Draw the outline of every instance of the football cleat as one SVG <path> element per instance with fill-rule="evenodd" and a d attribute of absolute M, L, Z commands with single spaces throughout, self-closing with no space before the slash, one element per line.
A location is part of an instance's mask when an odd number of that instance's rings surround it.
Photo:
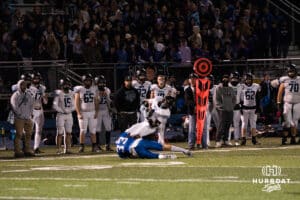
<path fill-rule="evenodd" d="M 296 138 L 293 136 L 292 135 L 290 142 L 291 145 L 295 145 L 296 143 Z"/>
<path fill-rule="evenodd" d="M 39 148 L 35 148 L 37 149 L 34 149 L 34 154 L 40 154 L 45 152 L 42 152 Z"/>
<path fill-rule="evenodd" d="M 260 145 L 260 143 L 256 140 L 256 136 L 253 136 L 252 139 L 252 144 L 255 145 Z"/>
<path fill-rule="evenodd" d="M 193 156 L 192 155 L 192 152 L 190 151 L 184 151 L 183 154 L 189 157 Z"/>
<path fill-rule="evenodd" d="M 67 154 L 71 154 L 73 153 L 69 150 L 64 149 L 64 152 L 62 153 Z"/>
<path fill-rule="evenodd" d="M 93 146 L 92 149 L 93 154 L 94 153 L 98 153 L 102 151 L 102 148 L 101 147 L 96 145 L 97 146 Z"/>
<path fill-rule="evenodd" d="M 240 143 L 237 141 L 235 141 L 234 145 L 236 146 L 240 146 Z"/>
<path fill-rule="evenodd" d="M 78 151 L 78 153 L 84 153 L 84 148 L 85 147 L 81 146 Z"/>
<path fill-rule="evenodd" d="M 219 148 L 223 145 L 222 144 L 221 142 L 216 142 L 215 148 Z"/>
<path fill-rule="evenodd" d="M 14 156 L 15 158 L 19 158 L 24 157 L 24 156 L 23 152 L 15 152 Z"/>
<path fill-rule="evenodd" d="M 242 137 L 241 141 L 241 145 L 244 146 L 246 145 L 246 138 L 244 137 Z"/>
<path fill-rule="evenodd" d="M 29 151 L 30 152 L 25 152 L 24 155 L 26 157 L 34 157 L 35 155 L 33 152 Z"/>
<path fill-rule="evenodd" d="M 287 145 L 287 138 L 286 137 L 282 137 L 282 145 Z"/>
<path fill-rule="evenodd" d="M 229 141 L 225 141 L 225 145 L 228 146 L 233 146 L 233 144 Z"/>
<path fill-rule="evenodd" d="M 115 151 L 109 146 L 107 144 L 105 148 L 107 150 L 105 151 L 111 152 Z"/>

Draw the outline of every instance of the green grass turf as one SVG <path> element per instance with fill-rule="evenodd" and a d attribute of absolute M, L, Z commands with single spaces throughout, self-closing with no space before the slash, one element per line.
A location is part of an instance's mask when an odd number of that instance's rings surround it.
<path fill-rule="evenodd" d="M 46 152 L 35 158 L 13 159 L 11 150 L 7 151 L 0 151 L 0 199 L 123 199 L 196 199 L 220 199 L 224 200 L 241 199 L 300 199 L 300 145 L 281 147 L 279 138 L 261 138 L 262 144 L 258 149 L 249 144 L 245 147 L 215 149 L 195 151 L 192 158 L 187 158 L 183 154 L 177 153 L 178 158 L 173 160 L 121 159 L 114 153 L 104 153 L 96 154 L 86 153 L 82 155 L 75 154 L 64 156 L 55 155 L 55 147 L 45 147 L 41 149 Z M 281 189 L 270 193 L 261 191 L 265 184 L 253 184 L 252 180 L 256 178 L 269 178 L 262 175 L 262 168 L 266 165 L 277 165 L 281 167 L 281 175 L 274 178 L 291 179 L 291 184 L 280 184 Z M 186 146 L 182 142 L 175 145 Z M 79 149 L 75 147 L 71 150 L 75 152 Z"/>

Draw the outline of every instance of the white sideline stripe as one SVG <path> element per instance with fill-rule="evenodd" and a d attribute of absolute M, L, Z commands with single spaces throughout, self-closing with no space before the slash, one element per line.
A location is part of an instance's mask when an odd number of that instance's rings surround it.
<path fill-rule="evenodd" d="M 167 166 L 182 165 L 187 164 L 183 162 L 170 161 L 172 162 L 145 162 L 137 163 L 139 162 L 123 163 L 119 165 L 124 166 L 135 166 L 133 167 L 140 166 L 160 166 L 158 167 Z"/>
<path fill-rule="evenodd" d="M 43 166 L 35 167 L 28 169 L 4 170 L 0 172 L 4 173 L 14 173 L 23 172 L 40 171 L 66 171 L 73 170 L 71 171 L 84 170 L 93 170 L 110 169 L 114 167 L 111 165 L 85 165 L 73 166 L 59 165 L 55 165 L 53 166 Z"/>
<path fill-rule="evenodd" d="M 164 167 L 181 168 L 230 168 L 234 169 L 238 168 L 242 168 L 251 169 L 249 168 L 257 169 L 261 169 L 263 166 L 229 166 L 223 165 L 225 166 L 220 166 L 200 165 L 202 166 L 194 165 L 188 165 L 190 166 L 184 165 L 167 165 L 169 166 L 161 165 L 140 165 L 143 163 L 135 163 L 135 165 L 126 165 L 122 166 L 122 164 L 118 166 L 113 166 L 116 167 L 125 167 L 123 166 L 130 167 L 141 167 L 145 168 L 150 167 Z M 300 169 L 300 167 L 282 167 L 280 168 L 287 169 Z"/>
<path fill-rule="evenodd" d="M 65 184 L 64 187 L 76 187 L 74 188 L 83 187 L 87 187 L 87 185 L 79 184 L 74 185 L 70 184 Z"/>
<path fill-rule="evenodd" d="M 110 165 L 84 165 L 82 166 L 56 166 L 40 167 L 31 168 L 32 171 L 52 171 L 50 170 L 54 171 L 72 170 L 91 170 L 108 169 L 114 167 Z"/>
<path fill-rule="evenodd" d="M 28 181 L 76 181 L 97 182 L 147 182 L 152 182 L 173 183 L 191 183 L 189 182 L 196 183 L 224 183 L 222 182 L 231 183 L 252 183 L 252 179 L 250 180 L 243 180 L 223 179 L 210 179 L 206 178 L 192 179 L 152 179 L 132 178 L 127 178 L 123 179 L 117 178 L 84 178 L 80 179 L 76 178 L 60 178 L 62 177 L 56 178 L 40 178 L 24 177 L 20 180 L 20 178 L 8 177 L 1 177 L 0 180 L 11 180 Z M 290 183 L 288 184 L 300 184 L 300 181 L 291 179 Z"/>
<path fill-rule="evenodd" d="M 16 169 L 18 170 L 4 170 L 0 172 L 4 173 L 8 173 L 13 172 L 17 173 L 22 172 L 27 172 L 32 170 L 26 169 L 20 169 L 22 170 Z"/>
<path fill-rule="evenodd" d="M 100 154 L 96 155 L 82 155 L 66 156 L 42 157 L 37 156 L 32 158 L 8 159 L 6 159 L 0 160 L 0 162 L 22 162 L 26 161 L 41 160 L 46 160 L 44 161 L 53 160 L 61 160 L 70 159 L 79 158 L 88 159 L 93 158 L 110 157 L 118 157 L 118 155 L 116 154 L 106 154 L 108 155 L 103 154 Z"/>
<path fill-rule="evenodd" d="M 54 197 L 56 198 L 52 197 L 37 197 L 31 196 L 23 197 L 7 196 L 0 196 L 0 199 L 9 200 L 17 200 L 15 199 L 20 200 L 102 200 L 98 198 L 97 199 L 89 198 L 75 198 L 59 197 L 60 198 Z M 134 200 L 132 199 L 121 199 L 124 200 Z M 112 199 L 113 200 L 120 200 L 119 199 L 114 199 L 116 198 Z M 105 200 L 107 200 L 106 198 Z"/>
<path fill-rule="evenodd" d="M 240 177 L 234 176 L 217 176 L 213 177 L 213 179 L 237 179 Z"/>
<path fill-rule="evenodd" d="M 124 181 L 120 181 L 116 183 L 119 184 L 136 184 L 136 185 L 141 183 L 139 182 L 134 182 Z"/>
<path fill-rule="evenodd" d="M 22 191 L 31 191 L 36 189 L 33 188 L 11 188 L 8 190 Z"/>
<path fill-rule="evenodd" d="M 0 162 L 20 162 L 38 160 L 54 160 L 71 159 L 78 158 L 83 159 L 107 157 L 118 157 L 118 155 L 116 154 L 99 154 L 97 155 L 84 155 L 64 156 L 44 157 L 39 157 L 37 156 L 33 158 L 13 159 L 6 159 L 0 160 Z M 203 153 L 222 152 L 242 151 L 253 151 L 272 150 L 292 149 L 300 149 L 300 145 L 297 145 L 293 146 L 287 146 L 281 147 L 283 146 L 265 147 L 257 147 L 249 148 L 231 147 L 218 149 L 198 150 L 193 151 L 192 153 Z"/>
<path fill-rule="evenodd" d="M 300 146 L 294 145 L 296 146 L 283 146 L 265 147 L 242 148 L 240 147 L 230 147 L 218 149 L 214 149 L 200 150 L 196 150 L 192 152 L 199 152 L 203 153 L 208 152 L 223 152 L 240 151 L 255 151 L 266 150 L 270 150 L 287 149 L 300 149 Z"/>

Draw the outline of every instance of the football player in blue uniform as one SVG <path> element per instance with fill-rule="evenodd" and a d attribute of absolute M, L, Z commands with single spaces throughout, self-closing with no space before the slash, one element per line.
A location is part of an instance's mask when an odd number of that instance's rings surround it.
<path fill-rule="evenodd" d="M 120 134 L 119 138 L 115 142 L 118 155 L 122 158 L 137 158 L 160 159 L 169 159 L 167 158 L 173 159 L 177 158 L 175 154 L 165 154 L 153 152 L 150 150 L 163 151 L 181 152 L 184 154 L 191 157 L 191 151 L 173 145 L 167 144 L 162 144 L 156 141 L 145 139 L 142 137 L 156 132 L 160 122 L 157 120 L 152 119 L 148 119 L 148 120 L 135 124 L 124 132 Z"/>

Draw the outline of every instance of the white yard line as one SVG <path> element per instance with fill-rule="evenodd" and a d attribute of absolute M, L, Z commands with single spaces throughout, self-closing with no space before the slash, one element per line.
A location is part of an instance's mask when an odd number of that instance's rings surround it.
<path fill-rule="evenodd" d="M 216 176 L 211 178 L 215 179 L 237 179 L 240 177 L 234 176 Z"/>
<path fill-rule="evenodd" d="M 31 191 L 36 189 L 34 188 L 11 188 L 8 190 L 21 191 Z"/>
<path fill-rule="evenodd" d="M 86 187 L 89 185 L 77 184 L 72 185 L 74 184 L 66 184 L 62 186 L 67 187 L 72 187 L 76 188 L 81 187 Z"/>
<path fill-rule="evenodd" d="M 38 156 L 33 158 L 17 159 L 6 159 L 0 160 L 0 162 L 14 162 L 38 160 L 56 160 L 71 159 L 78 158 L 83 159 L 107 157 L 117 157 L 117 154 L 98 154 L 94 155 L 78 155 L 64 156 L 44 157 L 40 157 Z M 218 149 L 198 150 L 193 151 L 193 153 L 198 153 L 219 152 L 223 152 L 242 151 L 253 151 L 272 150 L 292 149 L 300 149 L 300 145 L 297 145 L 293 146 L 288 146 L 264 147 L 250 147 L 248 148 L 232 147 Z"/>
<path fill-rule="evenodd" d="M 75 198 L 59 197 L 60 198 L 54 197 L 56 198 L 52 197 L 39 197 L 31 196 L 23 197 L 7 196 L 0 196 L 0 199 L 9 200 L 102 200 L 98 198 L 97 199 L 89 198 Z M 135 200 L 133 199 L 119 199 L 122 200 Z M 114 198 L 111 200 L 119 200 L 115 198 Z M 110 200 L 106 198 L 105 200 Z"/>
<path fill-rule="evenodd" d="M 68 181 L 95 182 L 117 182 L 115 183 L 122 182 L 151 182 L 172 183 L 191 183 L 189 182 L 196 183 L 224 183 L 222 182 L 231 183 L 252 183 L 252 179 L 250 180 L 235 180 L 231 178 L 229 179 L 222 178 L 218 179 L 200 178 L 193 179 L 195 178 L 189 179 L 159 179 L 151 178 L 147 179 L 139 178 L 72 178 L 56 177 L 58 178 L 44 177 L 35 178 L 29 177 L 22 177 L 22 179 L 11 177 L 1 177 L 0 180 L 5 180 L 32 181 Z M 292 180 L 292 178 L 289 184 L 300 184 L 300 181 Z"/>

